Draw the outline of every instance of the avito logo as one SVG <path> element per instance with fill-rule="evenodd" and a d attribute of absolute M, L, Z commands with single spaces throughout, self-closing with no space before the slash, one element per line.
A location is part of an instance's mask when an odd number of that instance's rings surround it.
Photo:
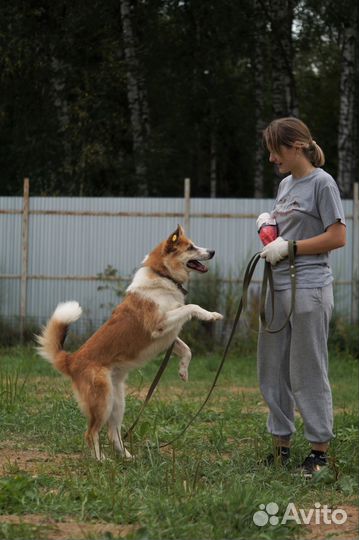
<path fill-rule="evenodd" d="M 314 507 L 307 510 L 301 508 L 297 509 L 294 503 L 290 502 L 287 506 L 283 516 L 281 519 L 277 516 L 279 509 L 278 503 L 272 502 L 265 504 L 260 504 L 259 506 L 260 510 L 256 511 L 253 516 L 253 521 L 259 528 L 269 524 L 274 526 L 280 524 L 285 524 L 290 521 L 294 521 L 298 524 L 308 524 L 312 523 L 317 524 L 330 524 L 341 525 L 345 523 L 347 519 L 347 514 L 345 510 L 338 508 L 333 510 L 326 505 L 326 504 L 322 506 L 319 502 L 314 503 Z"/>

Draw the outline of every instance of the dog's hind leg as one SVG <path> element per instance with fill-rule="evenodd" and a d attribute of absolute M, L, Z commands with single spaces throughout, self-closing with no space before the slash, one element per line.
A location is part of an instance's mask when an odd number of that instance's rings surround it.
<path fill-rule="evenodd" d="M 100 442 L 99 435 L 102 428 L 107 422 L 111 412 L 113 404 L 113 391 L 111 379 L 108 373 L 101 372 L 96 374 L 90 385 L 87 385 L 86 399 L 84 400 L 83 392 L 81 397 L 83 408 L 88 417 L 88 428 L 85 434 L 85 438 L 95 458 L 100 461 L 106 458 L 100 448 Z"/>
<path fill-rule="evenodd" d="M 91 418 L 89 424 L 88 429 L 85 434 L 85 438 L 90 449 L 94 457 L 99 461 L 103 461 L 105 458 L 105 454 L 101 451 L 100 446 L 99 433 L 101 428 L 103 424 L 98 422 L 93 418 Z"/>
<path fill-rule="evenodd" d="M 133 457 L 124 446 L 121 436 L 121 430 L 122 422 L 125 410 L 125 385 L 123 376 L 119 376 L 114 372 L 112 373 L 113 391 L 113 404 L 111 413 L 108 420 L 108 436 L 114 447 L 114 449 L 124 457 L 130 459 Z"/>
<path fill-rule="evenodd" d="M 179 365 L 179 374 L 181 379 L 186 382 L 188 381 L 188 367 L 192 357 L 191 351 L 187 344 L 177 337 L 175 343 L 173 351 L 175 355 L 179 356 L 180 360 Z"/>

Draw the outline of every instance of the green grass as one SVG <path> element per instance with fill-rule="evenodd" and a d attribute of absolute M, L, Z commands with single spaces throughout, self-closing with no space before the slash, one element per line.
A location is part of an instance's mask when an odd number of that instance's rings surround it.
<path fill-rule="evenodd" d="M 126 462 L 114 456 L 103 432 L 102 444 L 110 459 L 102 464 L 93 461 L 82 441 L 86 423 L 72 396 L 70 383 L 28 349 L 14 348 L 0 351 L 0 454 L 2 458 L 0 472 L 0 515 L 43 515 L 52 523 L 73 520 L 83 523 L 109 523 L 136 526 L 125 536 L 129 538 L 171 539 L 230 538 L 265 539 L 304 538 L 303 527 L 293 524 L 258 527 L 253 523 L 253 515 L 263 503 L 276 502 L 282 515 L 289 502 L 294 502 L 297 508 L 311 508 L 316 501 L 330 506 L 357 505 L 358 449 L 358 362 L 346 355 L 332 355 L 330 372 L 335 408 L 335 437 L 330 448 L 330 468 L 315 481 L 307 481 L 293 474 L 294 466 L 306 456 L 309 447 L 303 436 L 303 427 L 299 416 L 293 450 L 293 469 L 268 469 L 257 462 L 271 450 L 271 442 L 265 428 L 266 412 L 258 389 L 254 356 L 230 356 L 212 397 L 200 417 L 181 439 L 172 446 L 160 450 L 158 445 L 176 435 L 199 406 L 210 385 L 220 358 L 216 355 L 193 359 L 190 368 L 190 383 L 184 384 L 177 377 L 177 361 L 173 359 L 131 440 L 131 448 L 136 457 L 134 461 Z M 129 377 L 125 427 L 130 425 L 140 407 L 139 391 L 147 389 L 159 364 L 157 359 Z M 52 538 L 51 527 L 0 522 L 0 538 Z M 102 538 L 117 538 L 114 534 L 106 532 Z M 98 537 L 86 532 L 83 537 Z"/>

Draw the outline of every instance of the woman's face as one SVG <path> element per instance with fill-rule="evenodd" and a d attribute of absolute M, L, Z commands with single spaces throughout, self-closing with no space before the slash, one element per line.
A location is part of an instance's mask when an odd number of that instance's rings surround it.
<path fill-rule="evenodd" d="M 298 150 L 294 147 L 288 147 L 280 144 L 280 152 L 276 152 L 270 149 L 269 161 L 277 166 L 279 173 L 283 174 L 291 172 L 297 160 L 298 154 Z"/>

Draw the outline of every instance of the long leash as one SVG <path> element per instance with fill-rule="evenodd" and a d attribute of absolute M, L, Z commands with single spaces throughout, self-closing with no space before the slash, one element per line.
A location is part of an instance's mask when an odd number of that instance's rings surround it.
<path fill-rule="evenodd" d="M 167 350 L 160 366 L 153 380 L 145 398 L 143 402 L 137 417 L 130 427 L 124 435 L 123 438 L 125 439 L 132 433 L 149 401 L 157 386 L 161 377 L 167 366 L 175 344 L 175 342 L 174 341 L 170 347 Z"/>
<path fill-rule="evenodd" d="M 283 325 L 278 329 L 271 329 L 270 327 L 274 318 L 274 290 L 271 266 L 266 260 L 263 276 L 261 292 L 260 313 L 260 318 L 265 331 L 272 333 L 278 333 L 283 329 L 289 320 L 294 309 L 296 293 L 296 275 L 294 245 L 292 241 L 288 241 L 288 254 L 291 285 L 291 305 L 289 313 Z M 185 426 L 174 438 L 167 442 L 159 445 L 160 449 L 174 443 L 185 433 L 202 411 L 212 394 L 227 357 L 242 311 L 247 308 L 248 298 L 248 291 L 251 280 L 256 267 L 260 259 L 260 252 L 257 252 L 250 260 L 246 268 L 244 277 L 242 294 L 229 338 L 227 343 L 220 363 L 211 386 L 203 402 L 195 414 Z M 166 352 L 165 356 L 148 391 L 147 395 L 135 420 L 124 436 L 124 440 L 132 433 L 159 382 L 160 379 L 168 364 L 175 342 L 174 342 Z M 272 311 L 271 321 L 268 325 L 265 318 L 265 302 L 267 294 L 267 282 L 270 286 Z"/>
<path fill-rule="evenodd" d="M 288 241 L 288 249 L 289 271 L 291 286 L 291 301 L 290 310 L 288 315 L 282 326 L 278 329 L 274 330 L 270 328 L 274 318 L 275 307 L 274 309 L 275 303 L 274 287 L 271 266 L 269 262 L 265 262 L 261 291 L 260 308 L 260 316 L 261 322 L 265 330 L 270 333 L 278 333 L 284 329 L 290 318 L 295 306 L 296 294 L 296 279 L 295 256 L 294 245 L 293 241 Z M 265 304 L 267 293 L 267 286 L 268 282 L 270 286 L 271 301 L 272 311 L 271 322 L 267 325 L 265 315 Z"/>

